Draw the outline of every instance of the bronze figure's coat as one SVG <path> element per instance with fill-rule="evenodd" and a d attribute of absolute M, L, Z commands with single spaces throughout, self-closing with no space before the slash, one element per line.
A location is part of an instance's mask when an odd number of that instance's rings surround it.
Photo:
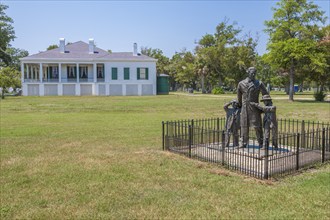
<path fill-rule="evenodd" d="M 240 117 L 242 144 L 244 147 L 248 145 L 249 141 L 249 127 L 254 127 L 258 141 L 261 147 L 263 142 L 262 125 L 261 118 L 261 113 L 256 107 L 251 105 L 250 102 L 259 103 L 259 97 L 260 91 L 264 95 L 268 94 L 267 90 L 264 84 L 254 78 L 256 73 L 256 69 L 254 67 L 250 67 L 247 72 L 250 76 L 239 82 L 237 90 L 237 98 L 239 103 L 241 107 L 241 119 Z"/>

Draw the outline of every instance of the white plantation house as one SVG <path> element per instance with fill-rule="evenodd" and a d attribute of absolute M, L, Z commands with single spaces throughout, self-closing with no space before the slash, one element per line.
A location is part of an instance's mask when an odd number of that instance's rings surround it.
<path fill-rule="evenodd" d="M 65 39 L 60 38 L 60 44 L 59 48 L 43 52 L 20 59 L 21 63 L 22 77 L 22 85 L 23 95 L 27 96 L 72 95 L 120 96 L 143 95 L 156 95 L 156 64 L 157 60 L 137 53 L 137 45 L 135 42 L 132 52 L 118 52 L 110 53 L 95 46 L 93 39 L 89 39 L 89 44 L 79 41 L 65 46 Z"/>

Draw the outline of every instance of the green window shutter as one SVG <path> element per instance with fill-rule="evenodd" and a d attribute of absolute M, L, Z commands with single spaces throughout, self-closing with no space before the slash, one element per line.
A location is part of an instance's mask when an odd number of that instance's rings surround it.
<path fill-rule="evenodd" d="M 124 80 L 129 80 L 130 76 L 129 75 L 129 68 L 124 68 Z"/>
<path fill-rule="evenodd" d="M 148 80 L 148 68 L 146 68 L 146 80 Z"/>
<path fill-rule="evenodd" d="M 112 68 L 112 80 L 117 80 L 118 79 L 117 68 Z"/>
<path fill-rule="evenodd" d="M 137 68 L 137 78 L 139 81 L 140 77 L 140 68 Z"/>

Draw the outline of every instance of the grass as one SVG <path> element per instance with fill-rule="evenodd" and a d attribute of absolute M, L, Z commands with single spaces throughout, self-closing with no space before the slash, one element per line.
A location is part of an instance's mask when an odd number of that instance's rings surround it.
<path fill-rule="evenodd" d="M 224 117 L 223 104 L 236 96 L 228 94 L 222 96 L 206 95 L 188 95 L 180 93 L 167 96 L 143 97 L 8 97 L 0 102 L 1 108 L 0 134 L 1 154 L 0 182 L 1 190 L 1 219 L 23 218 L 62 219 L 74 218 L 83 219 L 105 218 L 110 219 L 145 218 L 149 219 L 158 218 L 170 219 L 179 218 L 213 218 L 288 219 L 330 219 L 330 213 L 330 171 L 329 164 L 274 182 L 257 180 L 231 172 L 222 168 L 193 160 L 161 150 L 161 120 L 219 117 Z M 311 120 L 330 121 L 330 104 L 311 101 L 308 95 L 295 96 L 304 100 L 289 102 L 280 94 L 274 96 L 274 103 L 278 108 L 278 118 L 289 118 Z"/>

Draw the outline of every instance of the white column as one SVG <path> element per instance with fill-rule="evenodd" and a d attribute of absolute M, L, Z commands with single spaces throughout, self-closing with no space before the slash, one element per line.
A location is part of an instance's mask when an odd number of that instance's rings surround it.
<path fill-rule="evenodd" d="M 77 83 L 79 83 L 80 72 L 79 71 L 79 65 L 80 64 L 76 63 L 77 73 L 77 77 L 76 75 L 77 79 Z"/>
<path fill-rule="evenodd" d="M 22 61 L 21 66 L 21 82 L 24 83 L 24 71 L 25 73 L 24 68 L 24 64 Z"/>
<path fill-rule="evenodd" d="M 95 83 L 94 83 L 92 87 L 93 87 L 93 95 L 98 96 L 99 94 L 99 85 Z"/>
<path fill-rule="evenodd" d="M 138 84 L 138 95 L 141 96 L 142 94 L 142 84 Z"/>
<path fill-rule="evenodd" d="M 80 96 L 81 94 L 80 89 L 80 85 L 81 84 L 77 83 L 75 85 L 76 96 Z"/>
<path fill-rule="evenodd" d="M 59 79 L 59 83 L 61 83 L 62 71 L 62 67 L 61 63 L 58 64 L 59 68 L 58 66 L 59 70 L 58 68 Z"/>
<path fill-rule="evenodd" d="M 63 85 L 62 84 L 58 84 L 58 96 L 63 96 Z"/>
<path fill-rule="evenodd" d="M 22 84 L 22 91 L 23 89 L 22 94 L 23 96 L 27 96 L 28 94 L 27 90 L 28 92 L 28 84 Z"/>
<path fill-rule="evenodd" d="M 39 84 L 39 96 L 44 96 L 44 84 Z"/>
<path fill-rule="evenodd" d="M 126 84 L 122 84 L 122 95 L 125 96 L 126 96 Z"/>
<path fill-rule="evenodd" d="M 27 79 L 30 79 L 30 75 L 29 68 L 30 68 L 28 64 L 27 65 Z"/>
<path fill-rule="evenodd" d="M 96 63 L 93 63 L 93 75 L 94 83 L 98 82 L 97 81 L 97 67 Z"/>
<path fill-rule="evenodd" d="M 43 74 L 42 63 L 40 63 L 39 72 L 39 77 L 41 84 L 43 81 Z"/>
<path fill-rule="evenodd" d="M 105 92 L 106 94 L 104 95 L 109 96 L 109 86 L 111 86 L 107 83 L 106 85 L 105 83 Z"/>
<path fill-rule="evenodd" d="M 110 78 L 111 70 L 111 66 L 108 65 L 110 64 L 105 63 L 104 66 L 104 82 L 109 82 L 110 80 L 109 81 Z M 110 74 L 105 74 L 109 72 Z"/>

